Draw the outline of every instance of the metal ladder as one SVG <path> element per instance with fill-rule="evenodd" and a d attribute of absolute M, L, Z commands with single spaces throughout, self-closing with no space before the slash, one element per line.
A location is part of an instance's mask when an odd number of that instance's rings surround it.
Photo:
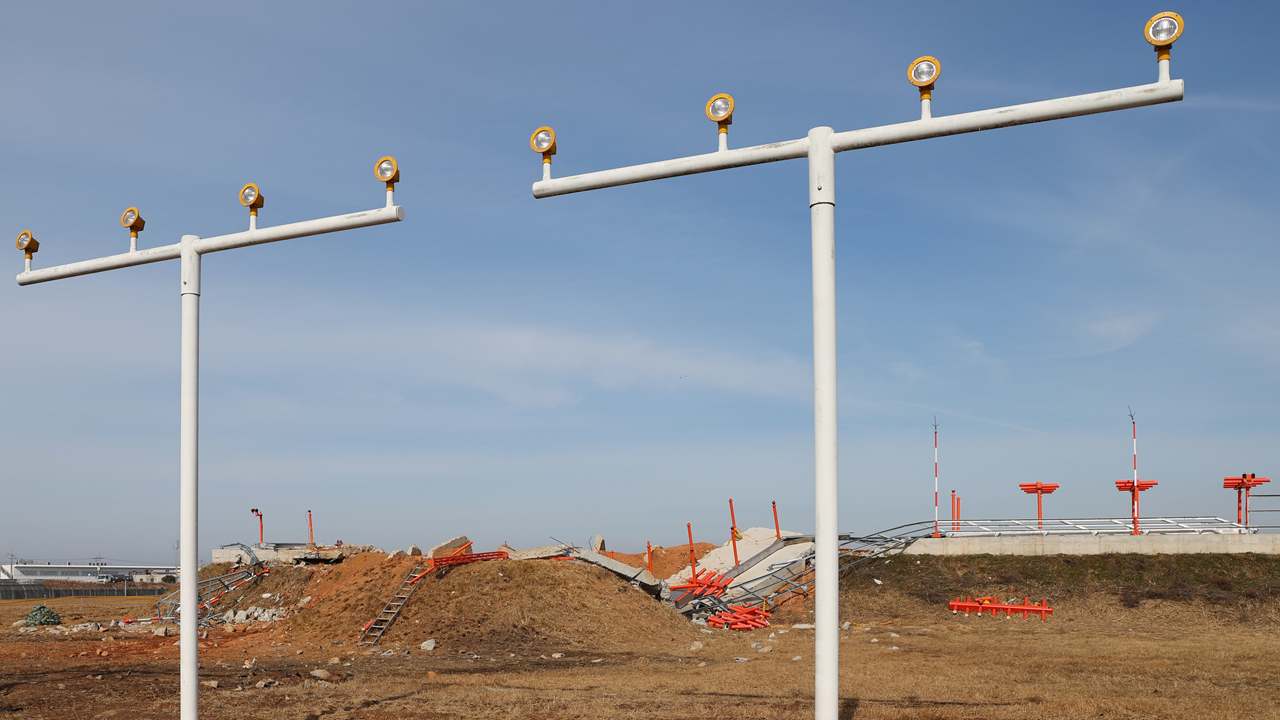
<path fill-rule="evenodd" d="M 385 607 L 371 623 L 365 627 L 357 646 L 370 645 L 376 644 L 381 637 L 394 622 L 416 589 L 414 582 L 421 568 L 415 565 Z"/>

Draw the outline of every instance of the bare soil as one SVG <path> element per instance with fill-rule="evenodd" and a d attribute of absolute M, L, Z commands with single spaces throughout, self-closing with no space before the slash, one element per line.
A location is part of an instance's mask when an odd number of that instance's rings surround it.
<path fill-rule="evenodd" d="M 200 688 L 203 718 L 385 719 L 418 718 L 812 718 L 813 638 L 811 631 L 784 627 L 807 620 L 806 613 L 775 616 L 775 627 L 751 632 L 712 631 L 710 635 L 603 570 L 577 562 L 501 561 L 462 566 L 427 577 L 393 630 L 375 648 L 355 647 L 359 632 L 412 567 L 415 559 L 367 555 L 324 569 L 281 569 L 223 601 L 230 607 L 282 607 L 313 598 L 288 620 L 212 629 L 201 643 L 202 679 L 219 685 Z M 1280 583 L 1276 559 L 1247 556 L 1200 556 L 1196 559 L 1076 558 L 919 558 L 901 556 L 846 579 L 842 592 L 841 674 L 842 718 L 1008 719 L 1045 718 L 1280 718 L 1280 605 L 1272 592 Z M 176 718 L 178 653 L 173 637 L 119 631 L 65 635 L 20 632 L 10 626 L 36 603 L 0 603 L 0 718 Z M 992 594 L 1047 596 L 1056 613 L 1047 621 L 952 615 L 938 597 Z M 154 599 L 69 598 L 47 601 L 68 624 L 154 614 Z M 335 676 L 320 684 L 309 673 L 319 667 Z M 438 641 L 432 652 L 417 647 L 428 636 Z"/>
<path fill-rule="evenodd" d="M 667 579 L 690 565 L 690 544 L 667 547 L 652 546 L 652 574 L 659 579 Z M 611 558 L 637 568 L 648 568 L 648 559 L 644 552 L 634 554 L 618 552 L 609 553 Z M 694 556 L 698 559 L 720 546 L 709 543 L 693 543 Z"/>

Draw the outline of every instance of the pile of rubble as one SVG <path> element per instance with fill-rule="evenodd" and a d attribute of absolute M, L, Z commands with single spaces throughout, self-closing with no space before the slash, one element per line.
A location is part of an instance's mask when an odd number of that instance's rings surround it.
<path fill-rule="evenodd" d="M 35 606 L 25 619 L 25 624 L 29 627 L 52 625 L 58 625 L 62 622 L 60 616 L 53 610 L 42 604 Z"/>
<path fill-rule="evenodd" d="M 285 618 L 288 614 L 284 608 L 265 608 L 253 606 L 240 610 L 229 610 L 220 618 L 227 623 L 272 622 Z"/>

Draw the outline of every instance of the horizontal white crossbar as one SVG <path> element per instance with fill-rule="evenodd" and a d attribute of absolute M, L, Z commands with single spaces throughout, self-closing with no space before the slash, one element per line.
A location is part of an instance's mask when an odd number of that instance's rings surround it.
<path fill-rule="evenodd" d="M 404 220 L 403 206 L 391 206 L 368 211 L 311 220 L 196 240 L 193 244 L 194 252 L 201 254 L 291 239 L 395 222 Z M 24 286 L 48 281 L 180 258 L 181 242 L 170 245 L 140 250 L 106 257 L 24 272 L 17 276 L 17 283 Z"/>
<path fill-rule="evenodd" d="M 1185 85 L 1180 79 L 1139 86 L 954 115 L 930 118 L 879 127 L 835 133 L 831 137 L 833 151 L 839 152 L 1099 113 L 1182 100 Z M 811 141 L 807 138 L 706 154 L 534 182 L 533 196 L 541 198 L 724 169 L 807 157 Z"/>

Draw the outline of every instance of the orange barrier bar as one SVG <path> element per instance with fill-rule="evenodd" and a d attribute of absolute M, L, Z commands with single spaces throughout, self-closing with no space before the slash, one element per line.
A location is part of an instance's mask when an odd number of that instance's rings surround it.
<path fill-rule="evenodd" d="M 691 571 L 696 572 L 696 559 L 691 528 L 691 523 L 688 523 L 687 526 L 689 542 L 689 548 L 691 564 Z"/>
<path fill-rule="evenodd" d="M 731 497 L 729 500 L 729 506 L 731 514 L 731 521 L 730 536 L 736 568 L 739 564 L 738 554 L 737 552 L 736 541 L 740 535 L 736 523 L 736 517 L 734 513 L 733 501 Z"/>
<path fill-rule="evenodd" d="M 975 599 L 967 598 L 963 601 L 959 599 L 949 602 L 948 607 L 954 614 L 963 611 L 966 617 L 972 612 L 976 612 L 980 617 L 984 611 L 989 611 L 994 619 L 1000 611 L 1005 612 L 1007 619 L 1015 613 L 1021 613 L 1024 620 L 1031 614 L 1040 614 L 1042 621 L 1047 620 L 1047 615 L 1052 614 L 1054 609 L 1048 606 L 1047 599 L 1043 599 L 1039 604 L 1031 604 L 1028 598 L 1024 598 L 1023 603 L 1019 605 L 1011 601 L 1007 603 L 1000 603 L 997 597 L 989 596 Z"/>

